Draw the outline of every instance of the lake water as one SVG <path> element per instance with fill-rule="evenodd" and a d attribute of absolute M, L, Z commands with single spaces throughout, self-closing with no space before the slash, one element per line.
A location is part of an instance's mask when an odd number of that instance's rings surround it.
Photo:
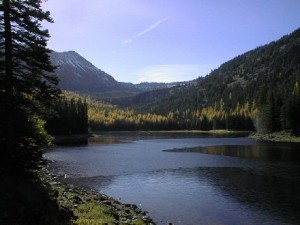
<path fill-rule="evenodd" d="M 96 140 L 91 140 L 87 146 L 71 147 L 59 147 L 45 153 L 45 158 L 56 161 L 52 164 L 52 172 L 62 175 L 67 173 L 70 180 L 77 184 L 94 189 L 121 200 L 122 202 L 136 204 L 142 209 L 148 212 L 157 224 L 167 224 L 168 220 L 176 224 L 191 225 L 242 225 L 263 224 L 267 225 L 300 224 L 300 148 L 297 144 L 262 143 L 243 137 L 204 136 L 200 134 L 183 134 L 143 133 L 135 132 L 133 133 L 107 133 L 102 135 Z"/>

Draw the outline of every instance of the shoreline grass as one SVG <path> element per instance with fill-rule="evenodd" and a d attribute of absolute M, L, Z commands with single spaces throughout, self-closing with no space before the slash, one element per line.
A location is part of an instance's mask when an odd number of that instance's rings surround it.
<path fill-rule="evenodd" d="M 129 204 L 124 204 L 111 197 L 105 195 L 98 192 L 77 186 L 67 179 L 53 175 L 46 175 L 52 179 L 51 188 L 57 192 L 58 196 L 57 200 L 59 205 L 64 208 L 66 208 L 73 213 L 74 217 L 72 223 L 75 225 L 90 225 L 108 224 L 110 225 L 115 224 L 126 225 L 124 224 L 141 225 L 156 225 L 153 221 L 145 212 L 140 209 L 135 205 Z"/>

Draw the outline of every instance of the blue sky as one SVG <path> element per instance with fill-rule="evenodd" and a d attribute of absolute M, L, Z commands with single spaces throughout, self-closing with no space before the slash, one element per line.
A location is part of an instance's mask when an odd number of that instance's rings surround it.
<path fill-rule="evenodd" d="M 49 48 L 59 52 L 73 50 L 80 54 L 96 66 L 114 77 L 118 81 L 137 83 L 144 82 L 167 82 L 192 80 L 200 76 L 204 76 L 221 64 L 240 54 L 278 39 L 300 27 L 300 0 L 294 0 L 49 0 L 43 4 L 43 8 L 50 11 L 55 23 L 44 25 L 49 29 L 51 37 L 49 41 Z"/>

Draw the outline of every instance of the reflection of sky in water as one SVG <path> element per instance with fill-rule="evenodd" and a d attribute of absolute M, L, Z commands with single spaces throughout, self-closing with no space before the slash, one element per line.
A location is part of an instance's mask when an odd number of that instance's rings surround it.
<path fill-rule="evenodd" d="M 248 164 L 245 160 L 233 158 L 227 158 L 213 155 L 203 154 L 191 154 L 181 153 L 163 152 L 162 150 L 177 148 L 204 146 L 227 144 L 236 145 L 241 143 L 250 144 L 256 143 L 251 140 L 243 138 L 226 138 L 222 139 L 214 138 L 193 138 L 189 139 L 166 139 L 144 140 L 135 141 L 130 143 L 114 144 L 110 144 L 95 146 L 81 147 L 63 148 L 59 148 L 44 155 L 48 159 L 58 161 L 59 168 L 66 168 L 67 172 L 72 176 L 80 177 L 83 176 L 120 175 L 152 171 L 160 169 L 176 169 L 180 167 L 187 168 L 205 166 L 221 167 L 232 166 L 245 166 Z M 60 173 L 66 173 L 64 170 Z"/>
<path fill-rule="evenodd" d="M 90 186 L 98 189 L 101 192 L 120 198 L 123 202 L 134 203 L 141 206 L 145 210 L 149 211 L 157 222 L 164 221 L 160 224 L 166 224 L 166 220 L 171 220 L 177 224 L 274 224 L 283 224 L 283 221 L 296 214 L 295 208 L 293 197 L 280 192 L 275 195 L 269 193 L 276 191 L 276 187 L 272 187 L 272 181 L 268 181 L 268 177 L 261 176 L 248 171 L 237 168 L 195 168 L 193 169 L 161 170 L 155 172 L 113 177 L 110 184 L 102 187 L 95 184 Z M 247 175 L 251 175 L 249 182 L 240 178 Z M 297 194 L 295 186 L 290 194 Z M 297 224 L 297 222 L 293 222 L 285 224 Z M 251 187 L 251 182 L 256 183 Z M 281 216 L 287 216 L 281 220 Z M 183 217 L 188 219 L 183 221 Z M 284 198 L 283 202 L 279 203 Z M 289 212 L 282 212 L 285 210 Z"/>
<path fill-rule="evenodd" d="M 129 203 L 141 204 L 141 208 L 150 212 L 151 216 L 157 221 L 163 220 L 164 225 L 168 219 L 176 224 L 273 224 L 299 224 L 300 220 L 298 214 L 300 197 L 297 191 L 300 187 L 299 182 L 299 164 L 269 160 L 265 151 L 262 155 L 262 161 L 258 156 L 261 151 L 281 150 L 280 144 L 261 144 L 246 138 L 205 138 L 159 139 L 139 140 L 135 137 L 133 142 L 95 145 L 85 147 L 59 148 L 45 154 L 46 158 L 56 161 L 53 166 L 53 170 L 62 174 L 66 173 L 73 177 L 74 182 L 91 187 Z M 162 152 L 164 150 L 199 147 L 207 148 L 204 153 Z M 235 152 L 241 153 L 246 152 L 248 156 L 256 156 L 251 159 L 217 155 L 221 149 L 223 155 L 231 155 Z M 281 147 L 286 150 L 287 144 Z M 237 149 L 241 145 L 245 146 Z"/>

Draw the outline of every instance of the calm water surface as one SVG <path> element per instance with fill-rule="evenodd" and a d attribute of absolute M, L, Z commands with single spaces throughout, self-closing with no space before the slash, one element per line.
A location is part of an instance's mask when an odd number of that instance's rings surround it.
<path fill-rule="evenodd" d="M 52 172 L 59 174 L 68 174 L 70 180 L 80 185 L 92 188 L 119 199 L 125 203 L 132 203 L 147 211 L 157 224 L 165 224 L 170 221 L 176 224 L 192 225 L 211 224 L 221 225 L 250 224 L 268 224 L 272 225 L 287 224 L 300 224 L 300 159 L 300 150 L 299 145 L 289 144 L 260 143 L 250 139 L 241 137 L 211 137 L 198 134 L 175 134 L 119 133 L 108 133 L 102 135 L 96 140 L 91 140 L 89 145 L 78 147 L 60 147 L 45 153 L 45 158 L 56 161 L 52 164 Z"/>

